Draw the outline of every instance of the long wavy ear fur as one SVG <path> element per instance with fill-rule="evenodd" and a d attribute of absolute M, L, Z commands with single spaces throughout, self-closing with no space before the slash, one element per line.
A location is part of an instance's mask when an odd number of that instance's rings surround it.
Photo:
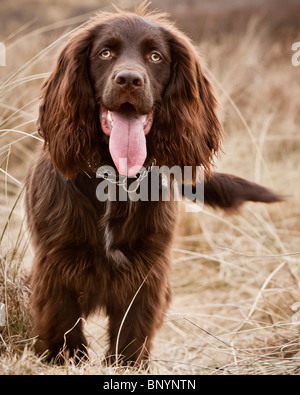
<path fill-rule="evenodd" d="M 195 49 L 187 37 L 171 25 L 166 25 L 166 35 L 171 49 L 172 59 L 172 65 L 171 78 L 160 107 L 159 120 L 157 124 L 158 132 L 156 137 L 157 141 L 153 143 L 160 148 L 162 163 L 168 166 L 203 166 L 208 174 L 214 154 L 219 150 L 222 137 L 222 128 L 216 113 L 216 102 L 211 85 L 203 73 Z"/>
<path fill-rule="evenodd" d="M 93 42 L 93 31 L 85 27 L 69 40 L 61 52 L 52 73 L 44 84 L 38 124 L 40 133 L 45 141 L 45 146 L 49 151 L 52 160 L 56 168 L 67 178 L 73 178 L 76 174 L 86 170 L 89 162 L 93 162 L 96 152 L 99 127 L 99 117 L 92 86 L 88 74 L 89 53 Z"/>

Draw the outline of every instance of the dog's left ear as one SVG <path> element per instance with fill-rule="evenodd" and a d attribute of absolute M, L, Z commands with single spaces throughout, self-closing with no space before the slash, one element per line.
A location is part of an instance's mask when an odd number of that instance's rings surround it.
<path fill-rule="evenodd" d="M 211 152 L 214 154 L 218 152 L 223 136 L 223 129 L 216 113 L 217 107 L 217 101 L 214 94 L 211 84 L 203 72 L 200 63 L 198 59 L 196 61 L 197 74 L 198 92 L 200 100 L 200 106 L 201 115 L 203 123 L 203 132 L 205 136 L 205 140 Z"/>
<path fill-rule="evenodd" d="M 203 166 L 208 173 L 214 154 L 219 150 L 222 138 L 222 128 L 217 116 L 216 111 L 217 103 L 210 83 L 203 73 L 198 56 L 193 46 L 188 38 L 178 30 L 173 27 L 166 31 L 167 40 L 171 49 L 172 63 L 171 77 L 163 98 L 161 108 L 161 117 L 164 130 L 160 137 L 160 143 L 164 143 L 165 164 L 169 166 L 177 165 L 182 166 Z"/>

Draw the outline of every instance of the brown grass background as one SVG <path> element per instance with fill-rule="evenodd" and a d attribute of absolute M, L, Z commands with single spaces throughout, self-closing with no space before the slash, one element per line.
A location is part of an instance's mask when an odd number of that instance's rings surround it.
<path fill-rule="evenodd" d="M 300 160 L 300 102 L 299 97 L 300 67 L 294 67 L 291 62 L 293 42 L 300 41 L 300 0 L 215 0 L 189 1 L 153 0 L 150 7 L 169 12 L 172 20 L 189 35 L 206 62 L 205 69 L 215 88 L 220 104 L 220 114 L 226 133 L 223 151 L 216 160 L 216 170 L 232 173 L 260 183 L 288 195 L 287 202 L 270 206 L 247 203 L 237 215 L 231 216 L 206 208 L 200 213 L 187 213 L 183 203 L 173 254 L 172 282 L 174 298 L 162 328 L 157 335 L 151 364 L 152 374 L 298 374 L 300 370 L 299 318 L 297 312 L 300 308 L 300 245 Z M 24 279 L 30 268 L 32 257 L 24 216 L 22 185 L 30 162 L 38 145 L 36 123 L 40 85 L 50 70 L 58 50 L 70 31 L 78 26 L 97 10 L 112 10 L 110 1 L 80 0 L 0 0 L 0 41 L 6 44 L 6 67 L 0 67 L 0 301 L 5 305 L 6 326 L 0 327 L 0 374 L 89 374 L 136 373 L 129 370 L 119 370 L 115 367 L 108 368 L 101 363 L 105 348 L 105 317 L 94 317 L 85 324 L 90 342 L 91 362 L 77 367 L 72 363 L 59 367 L 44 364 L 33 352 L 29 295 Z M 131 9 L 139 2 L 123 1 L 115 4 Z"/>

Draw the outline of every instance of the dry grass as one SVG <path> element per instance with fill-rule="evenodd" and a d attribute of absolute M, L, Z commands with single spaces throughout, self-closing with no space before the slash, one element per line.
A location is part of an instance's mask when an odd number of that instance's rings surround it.
<path fill-rule="evenodd" d="M 230 217 L 221 212 L 206 209 L 200 213 L 186 213 L 183 205 L 174 250 L 172 282 L 174 298 L 163 327 L 157 335 L 152 360 L 152 374 L 299 374 L 300 368 L 299 320 L 297 315 L 300 299 L 300 253 L 299 240 L 300 236 L 299 139 L 300 104 L 297 98 L 300 68 L 292 67 L 290 47 L 297 37 L 291 34 L 275 40 L 268 26 L 256 17 L 249 21 L 243 36 L 228 32 L 224 35 L 207 37 L 197 46 L 207 60 L 207 71 L 216 89 L 221 105 L 220 113 L 227 135 L 223 153 L 216 162 L 216 170 L 229 172 L 256 181 L 290 196 L 287 202 L 270 206 L 248 203 L 238 215 Z M 33 352 L 29 299 L 29 291 L 24 280 L 30 267 L 32 256 L 24 223 L 22 184 L 29 164 L 39 143 L 35 128 L 40 83 L 47 73 L 60 44 L 62 35 L 84 21 L 82 16 L 35 30 L 29 24 L 6 41 L 9 67 L 0 68 L 0 242 L 0 302 L 5 303 L 7 325 L 0 328 L 0 374 L 125 374 L 135 372 L 102 365 L 105 347 L 105 318 L 94 317 L 87 322 L 86 328 L 90 341 L 91 362 L 77 367 L 72 363 L 59 367 L 44 364 Z"/>

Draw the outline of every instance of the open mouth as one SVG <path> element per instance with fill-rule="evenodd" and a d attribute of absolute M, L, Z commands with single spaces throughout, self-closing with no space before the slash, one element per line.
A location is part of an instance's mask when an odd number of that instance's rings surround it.
<path fill-rule="evenodd" d="M 132 176 L 138 173 L 145 161 L 147 155 L 146 140 L 146 136 L 149 132 L 152 126 L 153 120 L 153 109 L 147 115 L 140 115 L 132 104 L 128 103 L 123 103 L 117 111 L 110 111 L 101 106 L 100 117 L 102 129 L 105 134 L 110 137 L 109 142 L 109 148 L 111 156 L 118 170 L 121 175 Z"/>

